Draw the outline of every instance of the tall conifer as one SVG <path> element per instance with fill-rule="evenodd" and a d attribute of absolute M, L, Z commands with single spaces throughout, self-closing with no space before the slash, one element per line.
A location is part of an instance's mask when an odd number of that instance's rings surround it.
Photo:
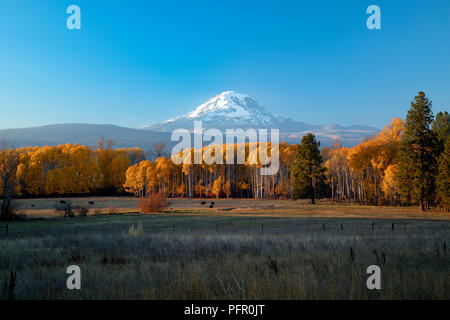
<path fill-rule="evenodd" d="M 297 148 L 294 160 L 292 172 L 293 186 L 293 199 L 311 199 L 312 204 L 315 204 L 315 200 L 320 193 L 320 190 L 323 186 L 323 182 L 325 178 L 324 174 L 326 170 L 322 164 L 322 158 L 319 150 L 320 142 L 316 141 L 315 136 L 309 133 L 303 137 L 301 143 Z"/>
<path fill-rule="evenodd" d="M 403 199 L 408 202 L 413 199 L 419 203 L 422 210 L 425 210 L 429 203 L 434 200 L 435 194 L 434 178 L 437 168 L 436 164 L 437 142 L 436 134 L 431 128 L 433 121 L 433 114 L 431 109 L 432 103 L 423 92 L 419 92 L 411 103 L 411 107 L 408 112 L 405 124 L 405 133 L 402 140 L 399 155 L 399 185 L 401 194 Z"/>

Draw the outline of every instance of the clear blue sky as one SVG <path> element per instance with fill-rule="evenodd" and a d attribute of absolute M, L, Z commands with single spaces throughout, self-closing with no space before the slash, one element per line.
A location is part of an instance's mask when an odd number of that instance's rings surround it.
<path fill-rule="evenodd" d="M 337 123 L 342 125 L 361 124 L 381 127 L 393 117 L 404 117 L 414 95 L 421 89 L 432 98 L 434 112 L 449 110 L 450 100 L 450 0 L 412 1 L 400 0 L 340 1 L 186 0 L 182 1 L 94 0 L 5 0 L 0 3 L 0 128 L 26 127 L 57 123 L 108 123 L 131 127 L 138 127 L 183 114 L 217 93 L 228 90 L 250 94 L 261 104 L 278 114 L 313 124 Z M 72 4 L 80 5 L 82 14 L 82 30 L 66 29 L 66 7 Z M 382 30 L 366 29 L 366 9 L 371 3 L 381 6 Z"/>

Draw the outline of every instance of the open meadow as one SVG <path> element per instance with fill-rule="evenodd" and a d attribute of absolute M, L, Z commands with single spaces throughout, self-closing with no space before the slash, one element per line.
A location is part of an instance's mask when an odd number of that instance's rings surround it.
<path fill-rule="evenodd" d="M 136 198 L 99 198 L 29 199 L 19 201 L 19 213 L 24 220 L 0 224 L 0 279 L 2 284 L 1 299 L 450 299 L 450 256 L 448 250 L 450 242 L 450 216 L 441 211 L 423 213 L 416 208 L 368 207 L 321 202 L 314 206 L 305 202 L 282 200 L 263 201 L 247 200 L 170 200 L 167 211 L 156 214 L 139 214 Z M 64 218 L 53 209 L 60 201 L 68 201 L 91 206 L 87 217 Z M 81 290 L 68 290 L 66 268 L 74 264 L 81 268 L 82 280 Z M 369 290 L 366 286 L 367 275 L 366 270 L 369 265 L 378 265 L 381 269 L 381 290 Z M 15 281 L 11 281 L 11 273 L 16 274 Z"/>

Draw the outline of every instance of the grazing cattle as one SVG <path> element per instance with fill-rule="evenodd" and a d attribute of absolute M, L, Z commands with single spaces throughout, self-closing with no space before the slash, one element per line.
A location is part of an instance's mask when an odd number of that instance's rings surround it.
<path fill-rule="evenodd" d="M 89 201 L 89 205 L 94 205 L 94 202 L 93 201 Z"/>
<path fill-rule="evenodd" d="M 203 201 L 202 200 L 201 205 L 205 205 L 206 203 L 207 202 Z"/>
<path fill-rule="evenodd" d="M 62 200 L 60 200 L 60 204 L 66 204 L 66 201 Z"/>

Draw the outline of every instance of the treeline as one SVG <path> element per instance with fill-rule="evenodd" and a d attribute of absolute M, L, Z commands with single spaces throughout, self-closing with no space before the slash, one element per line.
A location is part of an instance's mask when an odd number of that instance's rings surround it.
<path fill-rule="evenodd" d="M 226 164 L 226 145 L 223 145 L 222 160 L 223 164 L 175 164 L 170 158 L 162 157 L 153 162 L 146 160 L 132 166 L 126 172 L 125 190 L 138 196 L 145 196 L 155 192 L 160 192 L 169 197 L 241 197 L 262 199 L 283 198 L 289 198 L 291 194 L 291 179 L 290 175 L 296 147 L 282 142 L 279 146 L 279 171 L 273 175 L 261 175 L 259 161 L 251 161 L 259 154 L 259 145 L 253 148 L 249 143 L 245 143 L 245 164 Z M 237 157 L 238 147 L 235 143 L 234 148 L 234 156 Z M 188 151 L 193 155 L 197 150 L 192 149 Z M 208 146 L 202 148 L 203 153 Z M 269 142 L 268 149 L 272 147 Z"/>
<path fill-rule="evenodd" d="M 130 165 L 137 163 L 145 159 L 144 153 L 140 148 L 118 149 L 113 149 L 113 142 L 101 140 L 96 147 L 90 147 L 73 144 L 67 144 L 56 146 L 32 147 L 13 149 L 3 147 L 0 153 L 0 176 L 1 180 L 0 193 L 4 197 L 13 196 L 20 196 L 24 197 L 35 196 L 68 195 L 99 194 L 114 194 L 124 192 L 125 174 Z"/>
<path fill-rule="evenodd" d="M 405 120 L 395 119 L 378 134 L 354 147 L 346 149 L 336 142 L 332 148 L 324 148 L 322 154 L 327 172 L 328 183 L 331 187 L 331 195 L 332 201 L 347 202 L 376 205 L 403 205 L 418 204 L 424 210 L 438 204 L 448 209 L 450 202 L 450 120 L 448 112 L 440 112 L 434 117 L 431 108 L 431 101 L 420 91 L 412 103 Z"/>
<path fill-rule="evenodd" d="M 384 127 L 380 133 L 371 138 L 367 139 L 355 147 L 350 148 L 342 147 L 337 140 L 330 149 L 326 147 L 322 150 L 322 155 L 327 172 L 327 177 L 331 190 L 331 197 L 332 201 L 345 202 L 345 201 L 363 204 L 373 204 L 377 205 L 388 204 L 397 204 L 399 199 L 398 183 L 397 179 L 398 167 L 398 152 L 405 127 L 404 121 L 395 117 L 388 126 Z"/>

